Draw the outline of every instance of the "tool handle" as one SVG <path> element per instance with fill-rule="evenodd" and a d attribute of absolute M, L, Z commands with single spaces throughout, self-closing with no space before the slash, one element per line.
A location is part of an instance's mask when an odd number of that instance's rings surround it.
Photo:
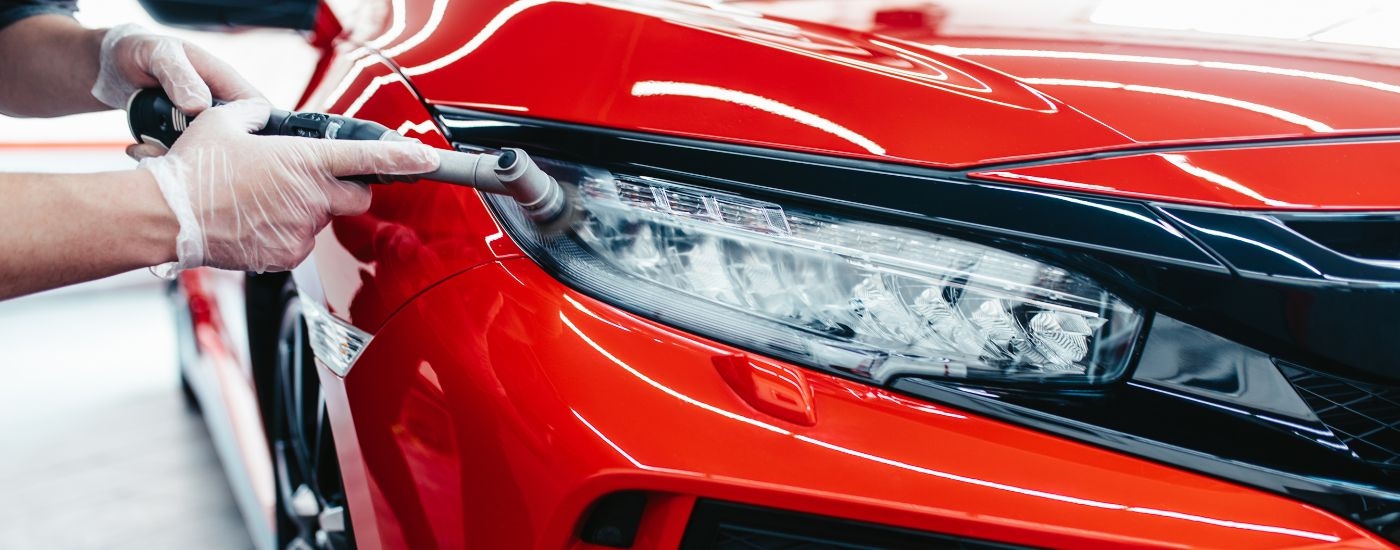
<path fill-rule="evenodd" d="M 370 121 L 315 112 L 296 112 L 273 108 L 264 127 L 255 133 L 259 135 L 275 135 L 322 139 L 361 140 L 405 139 L 383 125 Z M 135 93 L 129 101 L 127 110 L 130 129 L 134 138 L 142 143 L 157 142 L 169 149 L 188 127 L 192 119 L 179 110 L 160 88 L 146 88 Z M 365 183 L 388 183 L 394 181 L 416 181 L 417 176 L 366 175 L 344 178 Z"/>
<path fill-rule="evenodd" d="M 375 122 L 328 114 L 309 112 L 296 112 L 273 108 L 264 127 L 255 134 L 262 135 L 276 135 L 302 137 L 317 139 L 374 140 L 384 139 L 392 130 Z M 179 110 L 162 90 L 154 87 L 138 91 L 130 100 L 127 108 L 131 133 L 138 141 L 145 142 L 156 141 L 170 148 L 187 128 L 192 119 Z M 223 104 L 216 101 L 215 105 Z"/>
<path fill-rule="evenodd" d="M 398 181 L 415 181 L 422 177 L 446 183 L 471 187 L 487 192 L 512 196 L 524 209 L 531 218 L 546 222 L 560 218 L 567 208 L 566 196 L 556 180 L 537 166 L 524 151 L 518 149 L 473 153 L 438 149 L 439 167 L 430 173 L 413 175 L 365 175 L 340 178 L 365 183 L 388 183 Z M 318 139 L 362 140 L 405 140 L 409 139 L 378 123 L 330 114 L 286 111 L 274 108 L 259 135 L 276 135 Z M 190 118 L 180 111 L 160 88 L 147 88 L 132 95 L 127 108 L 130 130 L 137 141 L 144 143 L 156 142 L 170 148 L 189 126 Z"/>

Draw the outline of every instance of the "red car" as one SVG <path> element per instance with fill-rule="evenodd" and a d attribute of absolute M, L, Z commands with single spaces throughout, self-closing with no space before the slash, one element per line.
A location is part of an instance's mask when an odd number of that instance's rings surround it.
<path fill-rule="evenodd" d="M 256 540 L 268 548 L 711 549 L 1113 547 L 1388 548 L 1400 538 L 1400 55 L 1393 35 L 1400 12 L 1376 2 L 936 0 L 628 1 L 397 0 L 356 4 L 275 3 L 325 52 L 299 108 L 369 118 L 440 148 L 524 148 L 565 185 L 577 211 L 558 227 L 536 227 L 512 202 L 432 181 L 376 187 L 369 213 L 337 220 L 321 234 L 311 259 L 290 275 L 185 272 L 176 291 L 186 338 L 183 373 L 206 414 Z"/>

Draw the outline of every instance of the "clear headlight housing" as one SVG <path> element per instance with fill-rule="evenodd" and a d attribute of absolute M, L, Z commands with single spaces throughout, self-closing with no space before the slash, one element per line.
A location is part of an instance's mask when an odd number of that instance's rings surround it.
<path fill-rule="evenodd" d="M 491 198 L 509 232 L 538 260 L 566 282 L 599 299 L 655 320 L 770 356 L 884 383 L 898 376 L 946 377 L 970 382 L 1093 385 L 1114 381 L 1125 373 L 1143 325 L 1143 314 L 1089 278 L 1021 255 L 943 235 L 822 214 L 676 182 L 614 174 L 604 170 L 541 160 L 540 165 L 567 186 L 579 212 L 565 230 L 541 233 L 510 199 Z"/>

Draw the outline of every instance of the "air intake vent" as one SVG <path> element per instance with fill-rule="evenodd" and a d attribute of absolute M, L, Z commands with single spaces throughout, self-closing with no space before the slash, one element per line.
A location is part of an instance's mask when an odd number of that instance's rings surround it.
<path fill-rule="evenodd" d="M 1313 372 L 1280 362 L 1280 370 L 1292 383 L 1299 394 L 1326 426 L 1361 459 L 1392 474 L 1400 473 L 1400 388 L 1352 381 Z"/>
<path fill-rule="evenodd" d="M 1400 261 L 1400 219 L 1335 219 L 1297 219 L 1285 220 L 1285 225 L 1308 238 L 1336 252 L 1357 258 L 1376 260 Z"/>
<path fill-rule="evenodd" d="M 696 505 L 679 550 L 901 550 L 910 549 L 933 550 L 1004 550 L 1022 547 L 827 517 L 718 501 L 700 500 Z"/>
<path fill-rule="evenodd" d="M 635 541 L 647 503 L 646 493 L 638 491 L 623 491 L 606 495 L 594 503 L 587 514 L 581 528 L 580 539 L 594 545 L 615 548 L 631 548 Z"/>

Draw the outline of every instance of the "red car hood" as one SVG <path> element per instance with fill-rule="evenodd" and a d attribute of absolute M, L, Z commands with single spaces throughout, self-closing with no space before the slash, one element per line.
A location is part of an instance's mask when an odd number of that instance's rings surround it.
<path fill-rule="evenodd" d="M 1365 2 L 1277 2 L 1222 0 L 1207 10 L 1170 0 L 947 0 L 914 8 L 878 1 L 850 3 L 828 0 L 742 3 L 773 16 L 800 18 L 905 40 L 934 53 L 991 68 L 1060 101 L 1139 144 L 1386 132 L 1400 129 L 1400 48 L 1395 29 L 1400 27 L 1400 9 L 1380 10 Z"/>
<path fill-rule="evenodd" d="M 910 0 L 799 0 L 710 3 L 621 1 L 480 0 L 472 2 L 412 2 L 366 39 L 396 61 L 428 102 L 602 126 L 941 167 L 964 167 L 1159 144 L 1400 132 L 1400 49 L 1392 30 L 1400 25 L 1400 13 L 1371 13 L 1353 3 L 1222 3 L 1259 8 L 1249 13 L 1218 9 L 1179 13 L 1171 0 L 945 0 L 933 3 Z M 1348 201 L 1350 208 L 1400 204 L 1400 196 Z M 1188 193 L 1157 189 L 1146 195 L 1196 201 Z"/>

